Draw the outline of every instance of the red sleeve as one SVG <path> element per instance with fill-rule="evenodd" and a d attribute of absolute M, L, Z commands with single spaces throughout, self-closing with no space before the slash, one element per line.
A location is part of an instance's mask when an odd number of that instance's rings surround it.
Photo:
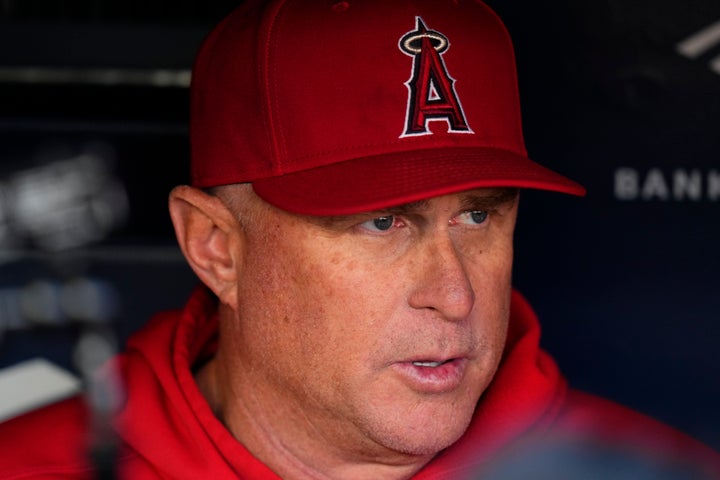
<path fill-rule="evenodd" d="M 0 425 L 0 479 L 55 479 L 68 478 L 76 479 L 93 478 L 92 469 L 87 456 L 89 441 L 87 425 L 88 417 L 86 408 L 80 397 L 75 397 L 6 421 Z"/>

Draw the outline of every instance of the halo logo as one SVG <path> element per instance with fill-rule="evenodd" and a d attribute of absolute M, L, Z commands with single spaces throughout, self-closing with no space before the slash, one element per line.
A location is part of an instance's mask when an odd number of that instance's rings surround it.
<path fill-rule="evenodd" d="M 698 31 L 680 42 L 676 46 L 677 52 L 689 59 L 696 59 L 704 55 L 709 51 L 720 46 L 720 19 L 714 23 Z M 720 75 L 720 54 L 710 60 L 708 65 L 711 70 Z"/>
<path fill-rule="evenodd" d="M 428 29 L 420 17 L 416 17 L 416 29 L 405 34 L 399 41 L 399 47 L 402 52 L 414 58 L 411 77 L 406 84 L 409 92 L 408 97 L 405 129 L 400 138 L 413 136 L 433 134 L 428 127 L 429 122 L 435 120 L 447 121 L 449 133 L 473 133 L 468 125 L 461 105 L 454 88 L 454 80 L 449 74 L 441 56 L 449 49 L 450 44 L 446 36 L 439 32 Z"/>

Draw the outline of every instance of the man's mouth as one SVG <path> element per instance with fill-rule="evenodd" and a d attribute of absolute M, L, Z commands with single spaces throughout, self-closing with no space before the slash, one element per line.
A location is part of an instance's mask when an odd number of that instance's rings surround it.
<path fill-rule="evenodd" d="M 412 364 L 416 366 L 423 367 L 430 367 L 435 368 L 440 366 L 452 360 L 447 360 L 445 361 L 413 361 Z"/>
<path fill-rule="evenodd" d="M 414 390 L 421 393 L 430 394 L 446 393 L 457 389 L 462 383 L 469 360 L 465 357 L 452 357 L 444 359 L 418 359 L 395 363 L 394 369 L 407 384 Z"/>

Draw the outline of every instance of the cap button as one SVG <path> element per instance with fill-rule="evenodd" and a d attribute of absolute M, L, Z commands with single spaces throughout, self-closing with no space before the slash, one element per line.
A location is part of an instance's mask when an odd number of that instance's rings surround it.
<path fill-rule="evenodd" d="M 348 1 L 338 1 L 340 2 L 335 2 L 332 7 L 332 10 L 337 13 L 345 12 L 349 9 L 350 5 Z"/>

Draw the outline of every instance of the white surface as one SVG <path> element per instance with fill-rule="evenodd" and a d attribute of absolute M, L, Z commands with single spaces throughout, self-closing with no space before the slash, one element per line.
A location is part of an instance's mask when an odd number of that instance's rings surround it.
<path fill-rule="evenodd" d="M 22 362 L 4 369 L 0 370 L 0 422 L 21 414 L 71 396 L 81 391 L 81 382 L 77 377 L 44 359 L 38 358 Z"/>

